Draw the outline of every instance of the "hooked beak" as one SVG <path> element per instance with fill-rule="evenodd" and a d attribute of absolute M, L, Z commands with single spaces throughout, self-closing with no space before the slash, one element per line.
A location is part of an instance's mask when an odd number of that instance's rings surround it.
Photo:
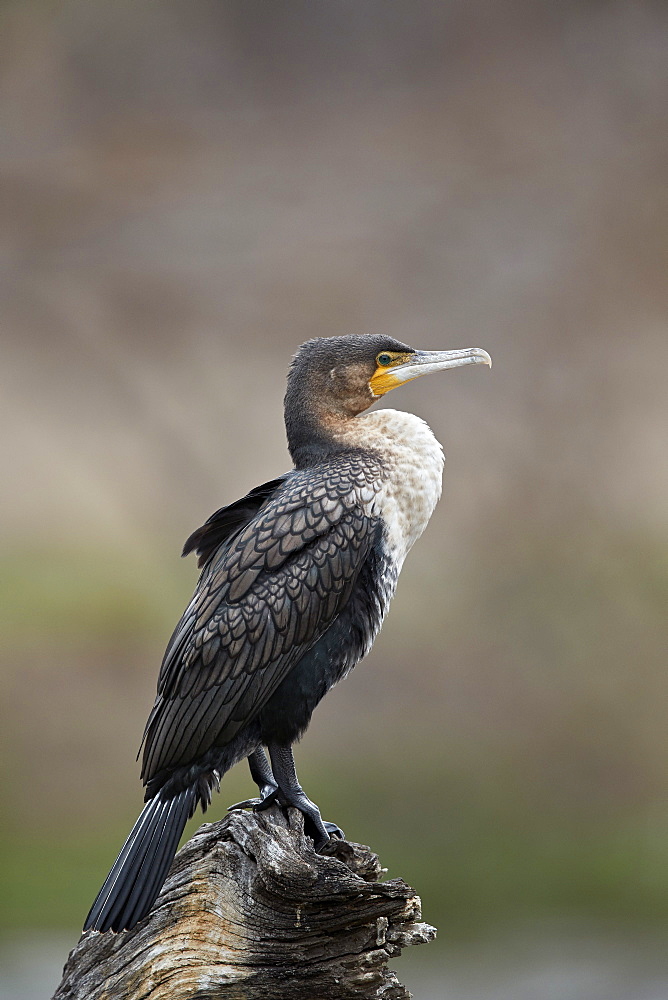
<path fill-rule="evenodd" d="M 481 348 L 468 348 L 442 352 L 432 351 L 418 351 L 414 353 L 408 362 L 391 369 L 391 373 L 398 382 L 402 383 L 427 374 L 450 368 L 472 364 L 485 364 L 491 367 L 492 363 L 490 355 Z"/>
<path fill-rule="evenodd" d="M 403 363 L 383 369 L 379 367 L 372 377 L 369 384 L 373 394 L 379 397 L 388 391 L 406 382 L 427 374 L 451 368 L 473 364 L 484 364 L 492 367 L 492 360 L 487 352 L 479 348 L 469 348 L 442 352 L 434 351 L 416 351 Z"/>

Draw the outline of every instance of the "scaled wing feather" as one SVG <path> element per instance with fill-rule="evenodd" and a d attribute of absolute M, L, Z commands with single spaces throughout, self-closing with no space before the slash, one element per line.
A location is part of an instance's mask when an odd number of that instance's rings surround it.
<path fill-rule="evenodd" d="M 376 537 L 378 521 L 369 503 L 361 503 L 355 478 L 330 475 L 323 469 L 316 485 L 319 498 L 313 510 L 313 470 L 292 473 L 280 481 L 280 488 L 262 503 L 255 516 L 209 554 L 195 594 L 167 648 L 160 675 L 157 699 L 146 728 L 142 775 L 146 784 L 159 774 L 194 762 L 213 747 L 225 745 L 257 714 L 305 651 L 319 638 L 344 607 Z"/>

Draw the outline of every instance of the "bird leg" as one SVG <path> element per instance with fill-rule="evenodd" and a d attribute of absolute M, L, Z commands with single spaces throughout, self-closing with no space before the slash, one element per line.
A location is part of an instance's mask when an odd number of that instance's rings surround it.
<path fill-rule="evenodd" d="M 274 776 L 270 765 L 265 754 L 264 749 L 261 747 L 250 754 L 248 760 L 252 779 L 258 785 L 260 792 L 260 798 L 263 800 L 276 791 L 279 786 Z"/>
<path fill-rule="evenodd" d="M 245 800 L 228 807 L 229 811 L 260 807 L 263 803 L 273 801 L 278 790 L 278 785 L 262 747 L 259 747 L 248 756 L 248 760 L 252 779 L 258 786 L 260 793 L 259 797 Z"/>
<path fill-rule="evenodd" d="M 318 807 L 307 797 L 298 781 L 291 745 L 269 744 L 268 747 L 274 780 L 279 787 L 264 798 L 255 808 L 259 810 L 266 808 L 272 801 L 277 801 L 281 804 L 294 806 L 303 813 L 305 820 L 305 831 L 314 841 L 315 849 L 320 850 L 328 843 L 332 835 L 344 839 L 343 831 L 335 824 L 323 822 Z"/>

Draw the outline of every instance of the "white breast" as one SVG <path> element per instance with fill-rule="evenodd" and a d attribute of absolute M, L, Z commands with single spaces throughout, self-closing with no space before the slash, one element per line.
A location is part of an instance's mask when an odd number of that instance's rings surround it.
<path fill-rule="evenodd" d="M 358 416 L 355 421 L 357 438 L 364 441 L 364 445 L 378 451 L 387 469 L 387 475 L 376 494 L 375 505 L 386 526 L 386 546 L 398 572 L 411 547 L 423 532 L 441 494 L 444 459 L 442 447 L 425 421 L 413 414 L 389 409 L 384 409 Z"/>

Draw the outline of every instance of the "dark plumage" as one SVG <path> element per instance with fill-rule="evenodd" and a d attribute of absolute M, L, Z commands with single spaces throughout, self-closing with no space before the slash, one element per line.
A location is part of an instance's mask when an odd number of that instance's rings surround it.
<path fill-rule="evenodd" d="M 202 571 L 194 596 L 170 639 L 159 675 L 157 696 L 144 733 L 142 773 L 147 803 L 89 913 L 84 929 L 117 930 L 131 927 L 148 913 L 163 883 L 185 825 L 199 803 L 205 810 L 222 775 L 235 763 L 247 756 L 261 796 L 252 803 L 259 809 L 274 800 L 299 807 L 318 848 L 340 830 L 332 824 L 324 824 L 317 808 L 304 794 L 297 780 L 290 746 L 304 733 L 318 700 L 368 651 L 387 609 L 405 553 L 423 528 L 440 491 L 440 448 L 419 418 L 389 411 L 358 417 L 379 396 L 412 372 L 410 365 L 427 366 L 447 356 L 418 352 L 388 337 L 375 336 L 314 340 L 302 346 L 291 367 L 285 401 L 286 431 L 295 468 L 218 511 L 185 542 L 184 554 L 196 550 Z M 424 487 L 416 487 L 424 511 L 415 510 L 415 458 L 428 464 Z M 481 360 L 484 352 L 453 353 L 441 367 Z"/>

